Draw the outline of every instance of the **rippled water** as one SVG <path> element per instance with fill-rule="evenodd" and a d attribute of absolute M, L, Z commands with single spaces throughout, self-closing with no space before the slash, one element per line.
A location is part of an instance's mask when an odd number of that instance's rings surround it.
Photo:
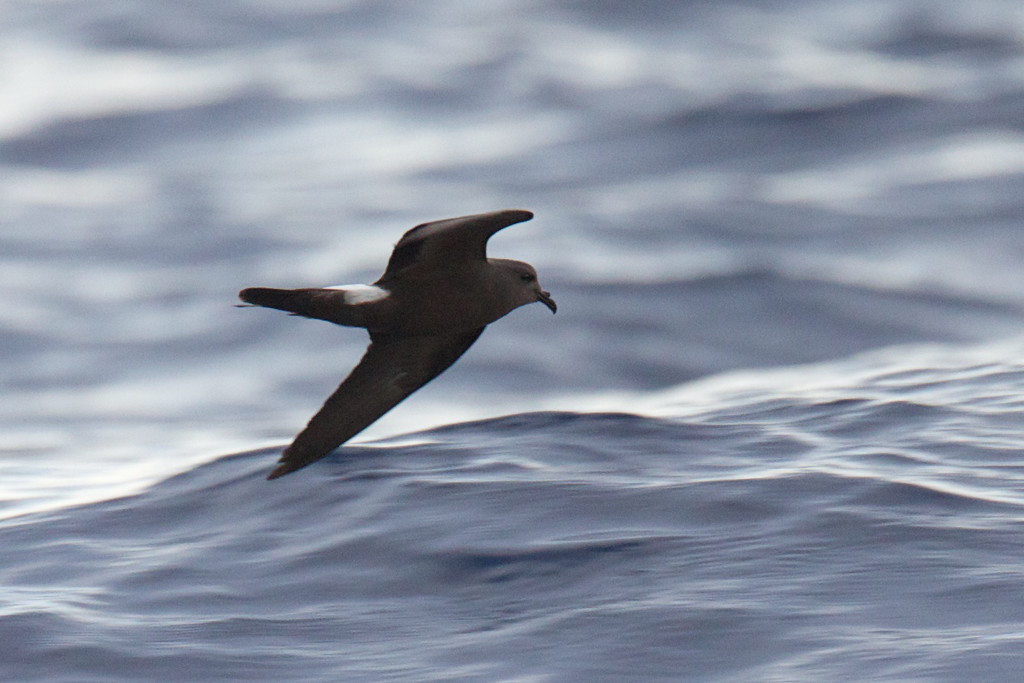
<path fill-rule="evenodd" d="M 1016 680 L 1024 660 L 1022 392 L 1024 215 L 1024 10 L 1011 1 L 854 3 L 302 2 L 172 3 L 140 2 L 5 3 L 0 30 L 0 506 L 0 671 L 7 680 L 538 680 L 658 678 L 692 680 Z M 531 261 L 560 304 L 557 317 L 529 306 L 494 324 L 459 363 L 334 456 L 277 482 L 263 481 L 278 453 L 363 352 L 365 333 L 232 305 L 242 286 L 310 286 L 374 280 L 402 231 L 425 220 L 517 206 L 537 216 L 495 237 L 490 254 Z"/>

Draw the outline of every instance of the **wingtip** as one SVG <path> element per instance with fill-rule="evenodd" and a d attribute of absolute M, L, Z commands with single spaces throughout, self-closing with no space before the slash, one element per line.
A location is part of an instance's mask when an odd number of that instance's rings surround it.
<path fill-rule="evenodd" d="M 277 479 L 298 469 L 293 467 L 288 463 L 282 463 L 272 471 L 270 473 L 266 478 L 268 481 Z"/>
<path fill-rule="evenodd" d="M 506 215 L 511 219 L 515 219 L 513 223 L 524 222 L 530 220 L 534 217 L 534 213 L 532 211 L 521 209 L 508 209 L 501 212 Z"/>

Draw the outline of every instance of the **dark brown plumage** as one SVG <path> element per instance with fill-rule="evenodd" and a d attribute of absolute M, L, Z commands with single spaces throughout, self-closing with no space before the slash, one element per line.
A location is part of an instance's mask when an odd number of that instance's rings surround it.
<path fill-rule="evenodd" d="M 538 301 L 556 311 L 554 299 L 538 285 L 535 269 L 524 262 L 486 258 L 486 241 L 499 230 L 532 217 L 529 211 L 508 210 L 425 223 L 407 231 L 395 247 L 384 274 L 372 285 L 287 290 L 257 287 L 242 290 L 238 296 L 247 304 L 269 307 L 342 325 L 367 328 L 372 341 L 362 359 L 282 455 L 279 466 L 267 477 L 272 480 L 298 469 L 326 455 L 371 424 L 398 403 L 449 367 L 476 341 L 486 325 L 518 307 Z"/>

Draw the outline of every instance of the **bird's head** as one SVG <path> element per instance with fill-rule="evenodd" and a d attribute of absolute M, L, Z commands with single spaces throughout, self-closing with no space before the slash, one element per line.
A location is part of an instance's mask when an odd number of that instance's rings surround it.
<path fill-rule="evenodd" d="M 510 301 L 510 309 L 536 302 L 541 302 L 555 314 L 557 310 L 557 306 L 550 293 L 542 289 L 539 283 L 536 271 L 529 263 L 505 259 L 489 259 L 490 263 L 502 273 L 502 289 Z"/>

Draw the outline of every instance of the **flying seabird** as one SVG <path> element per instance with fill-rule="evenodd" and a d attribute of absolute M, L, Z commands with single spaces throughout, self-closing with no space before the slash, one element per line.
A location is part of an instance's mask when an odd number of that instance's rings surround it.
<path fill-rule="evenodd" d="M 398 403 L 444 371 L 469 348 L 489 324 L 521 306 L 540 301 L 554 313 L 558 309 L 550 294 L 540 287 L 535 269 L 525 262 L 486 258 L 486 240 L 505 227 L 532 219 L 533 213 L 523 210 L 506 210 L 423 223 L 406 232 L 394 248 L 383 276 L 374 283 L 323 288 L 279 289 L 258 287 L 243 289 L 238 296 L 247 304 L 273 308 L 346 326 L 367 328 L 371 341 L 362 359 L 286 449 L 268 479 L 276 479 L 320 459 L 370 425 Z"/>

